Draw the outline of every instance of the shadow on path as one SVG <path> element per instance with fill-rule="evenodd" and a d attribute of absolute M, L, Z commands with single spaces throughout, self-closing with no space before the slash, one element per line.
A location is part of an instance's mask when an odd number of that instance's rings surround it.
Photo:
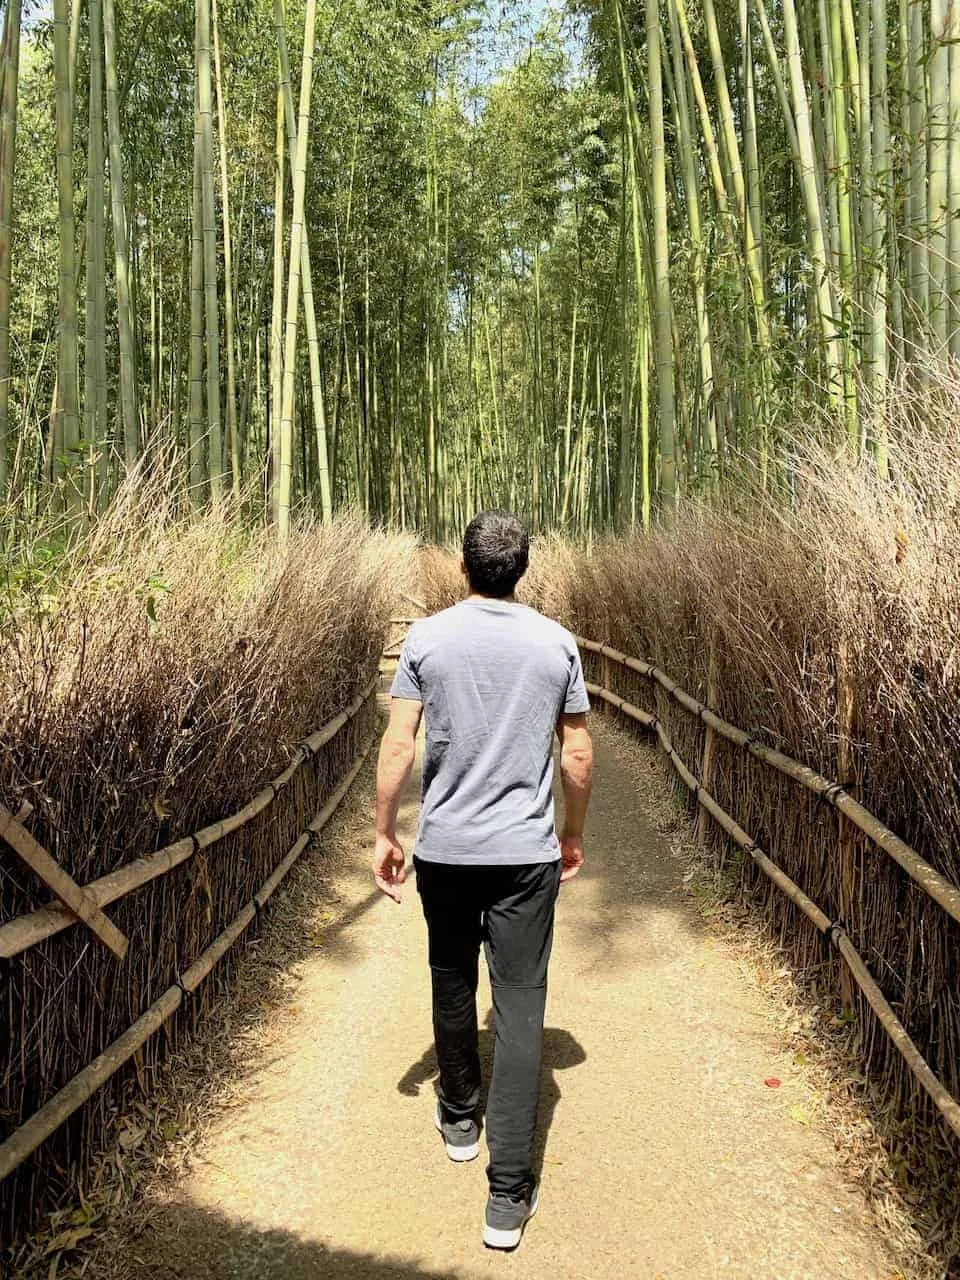
<path fill-rule="evenodd" d="M 180 1202 L 166 1206 L 153 1216 L 131 1247 L 131 1275 L 138 1280 L 340 1280 L 343 1276 L 367 1280 L 457 1280 L 459 1272 L 446 1269 L 441 1273 L 416 1261 L 377 1256 L 303 1240 L 286 1231 L 274 1230 L 261 1231 L 213 1212 Z M 377 1215 L 384 1209 L 371 1188 L 370 1215 Z"/>
<path fill-rule="evenodd" d="M 541 1175 L 550 1128 L 562 1094 L 556 1079 L 556 1072 L 579 1066 L 586 1061 L 586 1052 L 570 1031 L 557 1027 L 544 1028 L 543 1050 L 537 1131 L 534 1143 L 533 1166 L 537 1177 Z M 423 1085 L 432 1082 L 435 1090 L 438 1074 L 435 1046 L 431 1045 L 415 1063 L 411 1065 L 397 1084 L 398 1092 L 407 1097 L 417 1097 Z M 480 1107 L 485 1112 L 495 1044 L 494 1014 L 492 1008 L 479 1035 L 479 1048 L 483 1080 Z"/>

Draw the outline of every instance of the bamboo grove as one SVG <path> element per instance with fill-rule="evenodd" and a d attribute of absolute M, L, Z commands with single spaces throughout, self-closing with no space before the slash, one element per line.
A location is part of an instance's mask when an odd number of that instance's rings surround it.
<path fill-rule="evenodd" d="M 373 520 L 443 536 L 481 503 L 523 508 L 538 528 L 562 527 L 580 536 L 650 521 L 684 493 L 708 494 L 748 470 L 770 487 L 788 480 L 791 449 L 804 432 L 822 432 L 884 473 L 887 399 L 960 355 L 960 8 L 949 0 L 595 0 L 498 6 L 446 0 L 158 0 L 136 5 L 108 0 L 7 0 L 3 13 L 0 143 L 0 490 L 20 518 L 47 507 L 94 516 L 130 469 L 173 466 L 185 497 L 199 506 L 233 495 L 286 533 L 294 515 L 358 506 Z"/>

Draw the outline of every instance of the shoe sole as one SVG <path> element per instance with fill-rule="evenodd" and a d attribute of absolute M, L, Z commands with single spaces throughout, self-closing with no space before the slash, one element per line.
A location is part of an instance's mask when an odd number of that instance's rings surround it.
<path fill-rule="evenodd" d="M 457 1163 L 468 1162 L 477 1158 L 480 1153 L 480 1146 L 479 1141 L 469 1146 L 455 1146 L 445 1141 L 446 1150 L 450 1160 Z M 435 1114 L 435 1126 L 438 1132 L 443 1136 L 443 1132 L 439 1114 Z"/>
<path fill-rule="evenodd" d="M 517 1228 L 509 1230 L 493 1228 L 484 1223 L 483 1242 L 486 1247 L 504 1251 L 509 1251 L 518 1247 L 521 1241 L 525 1226 L 536 1213 L 538 1208 L 539 1194 L 536 1188 L 529 1210 L 524 1219 L 523 1223 Z"/>

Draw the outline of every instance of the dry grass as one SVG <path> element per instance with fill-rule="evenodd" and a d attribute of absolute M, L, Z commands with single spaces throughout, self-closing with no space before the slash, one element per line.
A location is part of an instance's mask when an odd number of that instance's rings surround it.
<path fill-rule="evenodd" d="M 411 544 L 369 532 L 354 518 L 299 532 L 283 554 L 270 536 L 243 530 L 228 511 L 199 520 L 180 515 L 162 482 L 126 489 L 111 512 L 87 536 L 49 552 L 50 538 L 11 550 L 0 618 L 0 793 L 11 809 L 28 800 L 32 833 L 82 884 L 238 808 L 285 764 L 297 742 L 348 702 L 376 669 L 397 587 L 406 582 Z M 110 915 L 130 939 L 130 952 L 122 967 L 81 929 L 71 929 L 9 962 L 4 973 L 0 1065 L 0 1137 L 16 1127 L 141 1013 L 237 912 L 282 856 L 347 768 L 370 725 L 372 707 L 298 772 L 289 792 L 248 827 L 110 908 Z M 68 1190 L 106 1122 L 122 1079 L 98 1094 L 4 1186 L 0 1233 L 7 1234 Z M 0 920 L 9 919 L 44 902 L 47 892 L 13 859 L 0 864 Z M 161 1060 L 189 1015 L 182 1015 L 166 1037 L 154 1037 L 134 1064 L 138 1085 L 148 1094 Z M 215 998 L 218 977 L 194 1003 L 200 1008 Z"/>
<path fill-rule="evenodd" d="M 672 527 L 644 537 L 602 543 L 589 555 L 556 538 L 536 543 L 522 597 L 582 633 L 653 661 L 692 693 L 716 706 L 724 717 L 848 786 L 851 792 L 956 884 L 960 879 L 960 373 L 891 399 L 891 481 L 819 449 L 797 457 L 787 482 L 795 497 L 789 507 L 756 492 L 718 509 L 687 506 Z M 954 1096 L 960 1096 L 960 929 L 890 859 L 857 834 L 845 846 L 855 868 L 854 892 L 849 901 L 841 886 L 841 840 L 836 813 L 741 751 L 721 741 L 710 786 L 717 799 L 834 920 L 840 917 L 911 1035 Z M 861 998 L 849 1014 L 893 1171 L 905 1197 L 917 1203 L 924 1243 L 944 1258 L 944 1274 L 960 1275 L 960 1225 L 955 1180 L 958 1149 Z M 730 865 L 805 979 L 814 982 L 839 1008 L 839 971 L 816 933 L 757 871 L 717 840 L 712 856 L 720 869 Z M 704 730 L 640 677 L 587 655 L 588 676 L 661 715 L 681 756 L 699 772 Z M 453 554 L 434 550 L 421 556 L 421 591 L 432 609 L 450 603 L 461 592 Z M 839 684 L 854 694 L 849 732 L 840 719 Z"/>

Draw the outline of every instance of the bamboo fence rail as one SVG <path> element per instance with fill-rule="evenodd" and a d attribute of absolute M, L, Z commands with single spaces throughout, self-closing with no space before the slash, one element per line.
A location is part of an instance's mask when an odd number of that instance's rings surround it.
<path fill-rule="evenodd" d="M 362 708 L 375 691 L 378 681 L 375 677 L 344 710 L 305 739 L 284 771 L 260 790 L 247 805 L 237 812 L 147 856 L 135 860 L 83 887 L 99 908 L 110 904 L 165 873 L 242 827 L 269 806 L 302 765 L 345 726 Z M 0 958 L 11 958 L 42 941 L 78 923 L 78 917 L 61 902 L 54 902 L 0 926 Z"/>
<path fill-rule="evenodd" d="M 896 1015 L 840 921 L 831 920 L 716 801 L 679 756 L 660 717 L 630 703 L 603 685 L 587 682 L 588 691 L 656 735 L 661 746 L 696 801 L 816 927 L 830 945 L 836 949 L 891 1040 L 954 1134 L 960 1139 L 960 1104 L 941 1083 Z M 715 732 L 814 793 L 844 815 L 899 864 L 915 882 L 952 917 L 960 922 L 960 891 L 838 785 L 787 756 L 755 741 L 754 736 L 721 719 L 715 712 L 688 694 L 656 667 L 597 641 L 576 637 L 581 648 L 630 669 L 658 684 L 683 710 L 696 717 Z"/>
<path fill-rule="evenodd" d="M 311 835 L 321 831 L 349 789 L 369 751 L 373 738 L 365 742 L 352 766 L 276 868 L 224 930 L 177 979 L 139 1018 L 0 1145 L 0 1181 L 13 1172 L 157 1032 L 200 984 L 257 916 L 310 842 Z M 284 771 L 270 782 L 241 810 L 169 846 L 84 886 L 85 891 L 101 908 L 162 875 L 251 821 L 274 800 L 300 767 L 345 727 L 375 695 L 380 679 L 376 676 L 345 709 L 305 739 Z M 17 918 L 0 927 L 0 956 L 14 956 L 79 921 L 62 904 L 56 903 Z"/>

